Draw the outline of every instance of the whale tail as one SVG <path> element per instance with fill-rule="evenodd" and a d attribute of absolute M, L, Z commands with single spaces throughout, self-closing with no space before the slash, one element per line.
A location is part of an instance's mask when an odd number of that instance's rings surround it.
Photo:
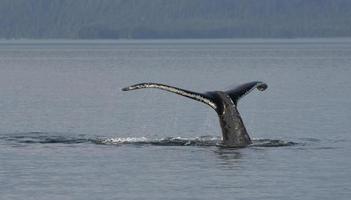
<path fill-rule="evenodd" d="M 200 93 L 199 93 L 179 88 L 163 84 L 157 83 L 140 83 L 138 84 L 133 85 L 123 88 L 122 87 L 122 91 L 126 91 L 147 88 L 154 88 L 163 90 L 187 97 L 192 99 L 206 104 L 216 110 L 217 109 L 217 105 L 215 97 L 211 94 L 214 92 Z M 256 88 L 260 91 L 264 91 L 268 87 L 266 83 L 258 81 L 253 81 L 255 82 L 249 82 L 238 86 L 233 89 L 224 92 L 231 98 L 235 105 L 237 105 L 237 103 L 241 98 L 249 93 Z"/>
<path fill-rule="evenodd" d="M 240 85 L 233 89 L 224 92 L 228 94 L 233 101 L 236 106 L 238 102 L 243 96 L 244 96 L 251 92 L 252 91 L 256 88 L 260 91 L 263 91 L 267 89 L 268 87 L 268 85 L 266 83 L 258 81 L 253 81 L 255 82 L 250 82 L 243 84 Z"/>
<path fill-rule="evenodd" d="M 205 94 L 195 92 L 179 88 L 163 84 L 155 83 L 141 83 L 133 85 L 123 88 L 122 87 L 122 91 L 126 91 L 139 89 L 148 88 L 154 88 L 159 89 L 173 93 L 186 97 L 190 98 L 197 101 L 204 103 L 216 110 L 217 107 L 216 104 L 211 97 Z"/>
<path fill-rule="evenodd" d="M 154 88 L 163 90 L 187 97 L 200 102 L 207 104 L 217 112 L 222 130 L 223 139 L 222 144 L 223 146 L 232 147 L 244 147 L 251 144 L 251 140 L 247 132 L 243 122 L 241 118 L 240 114 L 237 109 L 237 104 L 238 100 L 256 88 L 261 91 L 265 90 L 267 88 L 267 84 L 260 82 L 255 81 L 243 84 L 231 90 L 227 91 L 216 91 L 203 93 L 199 93 L 190 91 L 175 87 L 157 83 L 142 83 L 129 86 L 122 89 L 124 91 L 134 90 L 138 89 L 149 88 Z"/>

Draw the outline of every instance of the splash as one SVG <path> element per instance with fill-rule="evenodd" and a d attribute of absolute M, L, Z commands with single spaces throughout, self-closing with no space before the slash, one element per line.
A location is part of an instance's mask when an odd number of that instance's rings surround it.
<path fill-rule="evenodd" d="M 132 137 L 122 138 L 110 138 L 98 141 L 97 143 L 100 144 L 120 145 L 125 144 L 146 145 L 172 146 L 214 146 L 220 141 L 220 137 L 206 136 L 202 136 L 200 137 L 190 138 L 180 137 L 176 137 L 154 138 L 148 138 L 144 137 L 136 138 Z"/>
<path fill-rule="evenodd" d="M 158 138 L 136 137 L 110 137 L 112 138 L 104 137 L 89 137 L 85 135 L 79 135 L 75 136 L 64 134 L 57 134 L 38 132 L 32 132 L 30 133 L 14 134 L 10 134 L 0 135 L 0 142 L 3 144 L 60 144 L 86 144 L 109 145 L 114 145 L 118 146 L 125 145 L 148 146 L 148 145 L 165 146 L 202 146 L 206 147 L 213 146 L 220 146 L 221 138 L 213 136 L 187 137 L 170 137 Z M 288 141 L 267 139 L 253 139 L 253 144 L 248 147 L 280 147 L 296 145 L 297 143 L 292 142 Z"/>
<path fill-rule="evenodd" d="M 253 139 L 253 144 L 249 146 L 258 147 L 278 147 L 291 146 L 299 144 L 294 142 L 281 140 L 273 139 Z"/>

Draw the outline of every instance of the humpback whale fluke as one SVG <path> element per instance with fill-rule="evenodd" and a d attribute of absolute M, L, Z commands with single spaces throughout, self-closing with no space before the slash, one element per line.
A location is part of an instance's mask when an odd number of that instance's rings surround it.
<path fill-rule="evenodd" d="M 157 83 L 141 83 L 129 86 L 122 89 L 124 91 L 134 90 L 138 89 L 149 88 L 154 88 L 163 90 L 187 97 L 206 104 L 208 105 L 216 111 L 218 115 L 222 131 L 222 140 L 221 145 L 228 147 L 244 147 L 252 143 L 250 138 L 245 127 L 240 114 L 237 109 L 237 104 L 239 100 L 244 96 L 249 93 L 256 88 L 260 91 L 264 91 L 268 86 L 264 82 L 254 81 L 256 82 L 251 82 L 240 85 L 233 89 L 226 91 L 212 91 L 203 93 L 199 93 L 190 91 L 175 87 Z"/>

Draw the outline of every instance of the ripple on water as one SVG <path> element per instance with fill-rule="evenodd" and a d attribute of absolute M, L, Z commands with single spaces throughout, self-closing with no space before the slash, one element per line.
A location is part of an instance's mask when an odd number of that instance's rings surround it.
<path fill-rule="evenodd" d="M 89 137 L 84 135 L 80 135 L 74 136 L 66 134 L 56 134 L 40 132 L 31 132 L 29 133 L 25 133 L 17 134 L 19 133 L 1 135 L 0 138 L 3 144 L 9 143 L 10 144 L 18 143 L 23 144 L 77 144 L 88 143 L 102 145 L 114 145 L 118 146 L 123 145 L 136 145 L 143 146 L 147 145 L 168 146 L 220 146 L 221 137 L 210 136 L 190 137 L 170 137 L 158 138 L 136 137 L 114 137 L 110 138 L 106 137 Z M 272 139 L 253 139 L 253 144 L 249 146 L 256 147 L 280 147 L 296 145 L 297 143 L 289 141 L 280 140 Z"/>

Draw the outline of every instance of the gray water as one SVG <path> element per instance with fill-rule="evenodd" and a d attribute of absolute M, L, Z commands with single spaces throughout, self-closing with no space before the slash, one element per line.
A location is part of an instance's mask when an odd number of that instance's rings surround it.
<path fill-rule="evenodd" d="M 293 39 L 289 40 L 198 40 L 98 41 L 0 41 L 0 199 L 85 199 L 298 199 L 348 199 L 351 194 L 351 127 L 351 39 Z M 239 109 L 248 130 L 255 142 L 252 146 L 242 149 L 227 149 L 216 146 L 221 134 L 216 113 L 205 105 L 183 97 L 157 90 L 146 90 L 122 92 L 121 88 L 135 83 L 148 81 L 164 83 L 195 91 L 227 90 L 239 84 L 255 80 L 265 81 L 270 87 L 264 92 L 254 91 L 239 101 Z"/>

